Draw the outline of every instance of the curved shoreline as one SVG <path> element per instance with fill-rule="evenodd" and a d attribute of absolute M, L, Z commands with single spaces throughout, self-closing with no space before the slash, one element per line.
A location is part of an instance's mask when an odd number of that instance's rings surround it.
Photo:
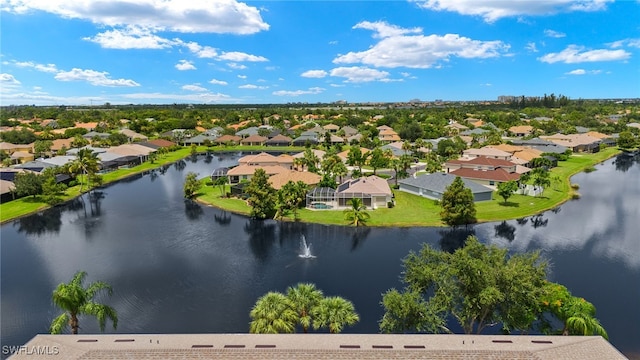
<path fill-rule="evenodd" d="M 603 162 L 623 152 L 618 149 L 614 149 L 605 157 L 589 163 L 568 174 L 561 180 L 568 188 L 562 199 L 544 207 L 535 209 L 525 215 L 490 218 L 479 218 L 477 223 L 481 223 L 511 220 L 522 217 L 536 215 L 557 207 L 570 200 L 575 191 L 571 189 L 571 178 L 575 175 L 590 167 Z M 110 185 L 134 176 L 140 175 L 163 166 L 170 165 L 178 161 L 188 158 L 191 154 L 189 153 L 175 158 L 171 157 L 169 161 L 156 163 L 149 167 L 148 162 L 138 166 L 145 166 L 141 169 L 136 169 L 134 167 L 132 172 L 107 181 L 102 186 Z M 371 227 L 448 227 L 440 221 L 436 222 L 428 222 L 389 223 L 376 223 L 367 225 Z M 31 215 L 35 214 L 53 207 L 63 205 L 89 192 L 89 190 L 80 194 L 74 195 L 67 198 L 59 204 L 54 206 L 43 204 L 43 206 L 28 212 L 0 221 L 0 225 Z M 218 208 L 239 215 L 248 216 L 248 212 L 244 212 L 237 210 L 204 200 L 203 197 L 207 194 L 201 194 L 193 200 L 204 205 Z M 314 221 L 305 220 L 304 217 L 297 221 L 308 223 L 313 223 L 325 225 L 342 226 L 348 226 L 344 222 L 338 223 L 334 221 Z M 212 151 L 212 153 L 220 153 L 240 151 L 246 151 L 238 149 L 239 150 L 232 150 Z M 416 196 L 416 201 L 432 201 L 432 200 Z M 173 154 L 190 151 L 190 150 L 185 148 L 177 151 Z M 277 221 L 296 221 L 287 217 Z M 248 151 L 261 151 L 259 150 L 245 150 Z M 379 209 L 378 211 L 382 211 L 385 209 Z M 376 212 L 371 213 L 375 216 Z"/>

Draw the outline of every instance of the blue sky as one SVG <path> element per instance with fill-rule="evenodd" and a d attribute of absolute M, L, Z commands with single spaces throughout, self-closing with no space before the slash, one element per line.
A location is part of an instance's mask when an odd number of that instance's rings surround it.
<path fill-rule="evenodd" d="M 541 96 L 552 93 L 578 98 L 640 98 L 640 0 L 441 0 L 381 1 L 291 1 L 181 0 L 0 0 L 1 18 L 0 105 L 23 104 L 50 105 L 209 103 L 213 104 L 309 102 L 391 102 L 420 100 L 494 100 L 501 95 Z"/>

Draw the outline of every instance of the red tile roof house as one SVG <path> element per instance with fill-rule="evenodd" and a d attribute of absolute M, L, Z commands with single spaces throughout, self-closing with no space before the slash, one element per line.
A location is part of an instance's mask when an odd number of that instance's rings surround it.
<path fill-rule="evenodd" d="M 466 179 L 471 180 L 477 183 L 494 188 L 500 183 L 513 180 L 516 181 L 520 178 L 520 172 L 516 170 L 523 169 L 516 164 L 502 159 L 495 159 L 479 157 L 469 160 L 450 160 L 445 163 L 445 167 L 448 173 Z"/>

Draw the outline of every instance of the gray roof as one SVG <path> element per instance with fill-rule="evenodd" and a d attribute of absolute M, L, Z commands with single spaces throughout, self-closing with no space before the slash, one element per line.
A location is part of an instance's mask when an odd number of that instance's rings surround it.
<path fill-rule="evenodd" d="M 84 138 L 92 138 L 94 137 L 107 138 L 111 135 L 107 133 L 101 133 L 93 131 L 91 131 L 81 136 Z"/>
<path fill-rule="evenodd" d="M 386 150 L 390 150 L 394 156 L 399 157 L 404 155 L 411 154 L 411 151 L 405 150 L 402 149 L 395 146 L 389 145 L 391 144 L 387 144 L 380 147 L 380 149 L 384 151 Z"/>
<path fill-rule="evenodd" d="M 480 135 L 482 135 L 490 133 L 490 131 L 485 129 L 479 128 L 475 128 L 471 130 L 466 130 L 460 133 L 460 135 L 465 135 L 467 136 L 475 134 Z"/>
<path fill-rule="evenodd" d="M 62 166 L 69 162 L 76 160 L 76 156 L 53 156 L 55 157 L 44 159 L 37 159 L 43 162 L 51 164 L 57 166 Z"/>
<path fill-rule="evenodd" d="M 189 143 L 201 143 L 205 141 L 205 140 L 214 141 L 219 136 L 211 136 L 203 134 L 200 134 L 185 140 L 182 142 L 186 144 Z"/>
<path fill-rule="evenodd" d="M 254 135 L 258 135 L 258 128 L 256 127 L 250 127 L 236 132 L 236 134 L 237 136 L 246 137 Z"/>
<path fill-rule="evenodd" d="M 126 334 L 100 335 L 91 334 L 87 335 L 37 335 L 25 345 L 25 349 L 42 349 L 52 351 L 60 358 L 69 359 L 224 359 L 357 359 L 510 359 L 531 360 L 564 359 L 598 360 L 603 359 L 625 359 L 624 355 L 600 336 L 484 335 L 383 334 Z M 54 358 L 51 353 L 31 353 L 19 350 L 12 358 L 33 360 Z"/>
<path fill-rule="evenodd" d="M 455 180 L 456 176 L 445 173 L 439 172 L 437 173 L 420 175 L 414 178 L 412 177 L 404 179 L 398 181 L 399 184 L 404 184 L 430 190 L 439 193 L 443 193 L 450 184 Z M 464 185 L 471 190 L 473 194 L 480 193 L 493 192 L 492 189 L 467 179 L 462 178 Z"/>

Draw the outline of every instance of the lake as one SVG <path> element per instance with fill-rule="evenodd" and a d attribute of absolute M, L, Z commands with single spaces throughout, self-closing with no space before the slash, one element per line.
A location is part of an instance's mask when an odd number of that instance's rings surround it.
<path fill-rule="evenodd" d="M 51 293 L 58 283 L 69 281 L 77 270 L 88 271 L 87 283 L 101 279 L 114 287 L 114 296 L 104 301 L 117 309 L 120 321 L 117 333 L 247 333 L 250 319 L 248 313 L 258 297 L 269 291 L 283 291 L 299 282 L 313 282 L 327 295 L 339 295 L 352 301 L 361 317 L 359 324 L 344 331 L 350 333 L 376 333 L 382 313 L 381 294 L 393 287 L 400 287 L 401 259 L 425 242 L 448 251 L 459 247 L 468 233 L 439 228 L 362 228 L 259 221 L 183 200 L 182 187 L 186 172 L 193 171 L 205 177 L 215 168 L 234 164 L 240 154 L 218 154 L 213 156 L 190 159 L 110 185 L 67 204 L 2 225 L 1 230 L 1 345 L 22 345 L 38 333 L 46 333 L 51 320 L 60 313 L 51 303 Z M 505 247 L 515 252 L 540 250 L 551 263 L 550 280 L 566 285 L 574 295 L 584 297 L 597 307 L 597 316 L 609 334 L 611 343 L 628 356 L 640 354 L 640 159 L 621 156 L 596 166 L 597 171 L 575 175 L 571 181 L 580 185 L 581 198 L 539 215 L 512 221 L 476 225 L 471 231 L 483 241 Z M 80 333 L 99 333 L 96 319 L 80 318 Z M 307 239 L 315 258 L 300 258 L 302 235 Z"/>

